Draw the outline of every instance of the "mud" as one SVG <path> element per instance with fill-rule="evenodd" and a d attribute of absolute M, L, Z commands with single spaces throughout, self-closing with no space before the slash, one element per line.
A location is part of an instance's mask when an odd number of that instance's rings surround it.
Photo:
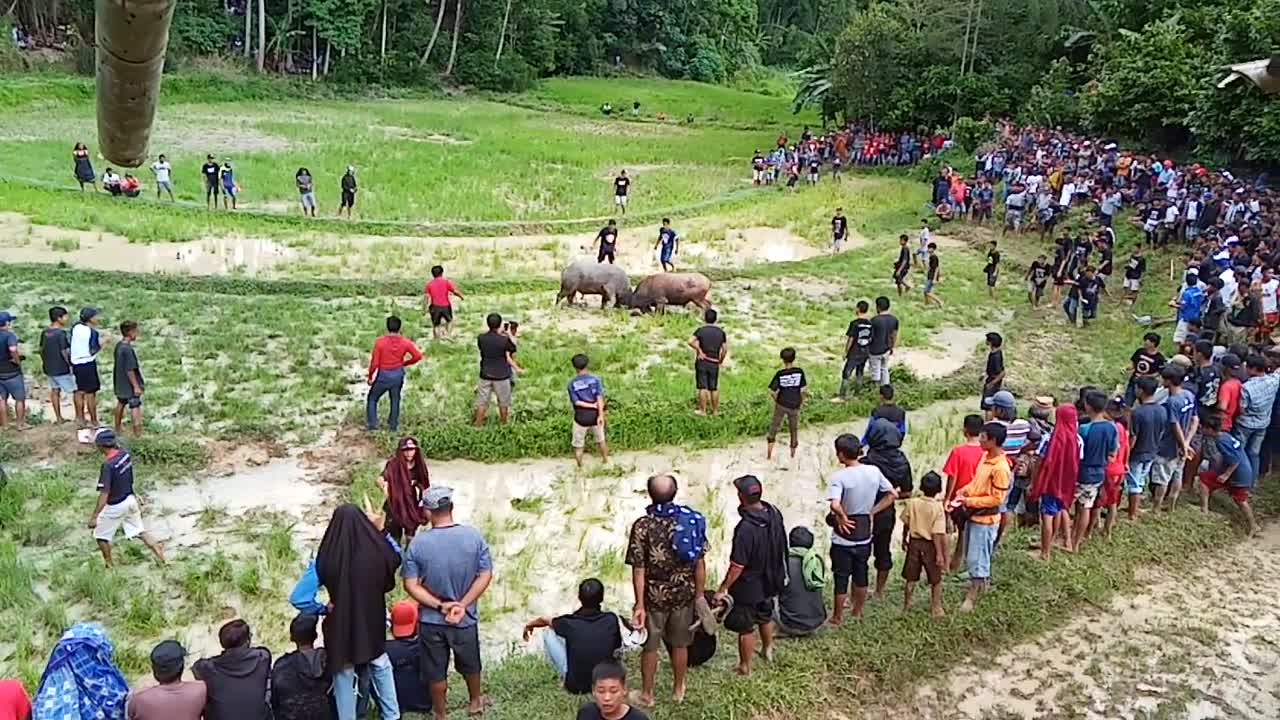
<path fill-rule="evenodd" d="M 947 325 L 930 334 L 933 345 L 926 349 L 910 348 L 895 352 L 893 362 L 907 364 L 918 378 L 927 379 L 935 379 L 947 376 L 957 371 L 965 365 L 984 341 L 987 330 L 963 328 Z"/>

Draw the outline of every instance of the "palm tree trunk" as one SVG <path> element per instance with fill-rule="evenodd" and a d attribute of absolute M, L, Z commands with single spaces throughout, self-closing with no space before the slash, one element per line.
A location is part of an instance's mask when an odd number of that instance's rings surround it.
<path fill-rule="evenodd" d="M 965 71 L 969 46 L 970 32 L 973 10 L 973 4 L 969 3 L 967 7 L 967 12 L 965 21 L 963 42 L 962 45 L 962 55 L 960 67 L 960 76 L 963 77 Z"/>
<path fill-rule="evenodd" d="M 323 68 L 323 74 L 326 78 L 329 73 L 332 51 L 332 44 L 330 40 L 326 39 L 326 50 Z"/>
<path fill-rule="evenodd" d="M 495 57 L 495 69 L 498 67 L 504 47 L 507 30 L 512 4 L 512 0 L 507 0 L 502 23 L 499 40 Z"/>
<path fill-rule="evenodd" d="M 246 60 L 250 57 L 252 49 L 252 20 L 253 12 L 251 7 L 246 2 L 245 11 L 245 20 L 243 38 L 243 54 Z"/>
<path fill-rule="evenodd" d="M 972 36 L 973 36 L 973 47 L 969 55 L 969 62 L 970 66 L 969 71 L 972 75 L 974 68 L 980 34 L 980 26 L 982 14 L 982 0 L 977 0 L 977 5 Z"/>
<path fill-rule="evenodd" d="M 312 60 L 311 67 L 311 77 L 313 82 L 318 79 L 318 33 L 316 28 L 313 24 L 313 27 L 311 53 Z"/>
<path fill-rule="evenodd" d="M 420 61 L 420 66 L 424 66 L 428 61 L 438 37 L 444 17 L 447 0 L 440 0 L 438 11 L 433 30 L 427 47 Z"/>
<path fill-rule="evenodd" d="M 381 32 L 380 51 L 380 61 L 385 64 L 387 40 L 388 16 L 388 0 L 384 0 L 383 5 Z"/>
<path fill-rule="evenodd" d="M 256 62 L 258 72 L 263 72 L 265 60 L 265 0 L 258 0 L 257 4 L 258 24 L 258 38 Z"/>
<path fill-rule="evenodd" d="M 450 53 L 443 75 L 445 77 L 450 76 L 454 67 L 463 11 L 463 0 L 457 0 L 455 7 L 455 14 Z"/>

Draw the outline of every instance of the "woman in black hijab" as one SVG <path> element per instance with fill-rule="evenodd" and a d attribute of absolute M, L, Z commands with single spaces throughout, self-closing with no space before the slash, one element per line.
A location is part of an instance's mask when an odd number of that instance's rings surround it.
<path fill-rule="evenodd" d="M 901 450 L 902 435 L 893 423 L 883 418 L 878 418 L 871 421 L 866 434 L 865 443 L 867 451 L 861 460 L 862 464 L 876 466 L 898 492 L 899 497 L 908 497 L 912 488 L 912 469 L 909 461 Z M 895 507 L 891 504 L 888 509 L 874 516 L 872 541 L 875 567 L 877 572 L 874 597 L 881 597 L 892 567 L 891 542 L 896 519 Z M 877 493 L 876 502 L 880 501 L 885 493 Z"/>
<path fill-rule="evenodd" d="M 339 720 L 353 720 L 356 716 L 356 667 L 368 664 L 381 718 L 396 720 L 400 717 L 391 664 L 385 652 L 386 593 L 393 589 L 400 560 L 399 552 L 388 539 L 384 531 L 384 517 L 371 511 L 363 511 L 351 504 L 343 504 L 335 510 L 318 550 L 315 565 L 318 580 L 327 590 L 332 609 L 324 618 L 323 629 L 328 665 L 334 676 L 334 697 Z"/>

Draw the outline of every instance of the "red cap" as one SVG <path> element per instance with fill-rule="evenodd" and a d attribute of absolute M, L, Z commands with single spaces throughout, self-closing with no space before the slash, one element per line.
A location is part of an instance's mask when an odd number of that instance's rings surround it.
<path fill-rule="evenodd" d="M 395 603 L 391 611 L 391 630 L 393 638 L 407 638 L 415 635 L 418 621 L 418 604 L 412 600 L 403 600 Z"/>

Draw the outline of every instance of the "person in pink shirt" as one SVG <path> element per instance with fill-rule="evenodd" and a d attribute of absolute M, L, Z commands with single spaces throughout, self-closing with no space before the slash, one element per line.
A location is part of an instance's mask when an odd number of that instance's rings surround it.
<path fill-rule="evenodd" d="M 405 368 L 420 361 L 423 356 L 418 347 L 409 339 L 400 334 L 402 320 L 394 315 L 386 319 L 387 333 L 379 337 L 374 343 L 366 382 L 370 386 L 366 406 L 366 428 L 371 432 L 378 428 L 378 404 L 383 394 L 390 394 L 390 413 L 387 426 L 393 433 L 398 429 L 401 393 L 405 376 Z"/>
<path fill-rule="evenodd" d="M 462 300 L 463 296 L 452 281 L 444 277 L 444 268 L 440 265 L 436 265 L 431 268 L 432 279 L 424 286 L 424 308 L 429 314 L 432 325 L 433 339 L 437 340 L 449 337 L 453 316 L 452 306 L 450 299 L 451 294 Z"/>

